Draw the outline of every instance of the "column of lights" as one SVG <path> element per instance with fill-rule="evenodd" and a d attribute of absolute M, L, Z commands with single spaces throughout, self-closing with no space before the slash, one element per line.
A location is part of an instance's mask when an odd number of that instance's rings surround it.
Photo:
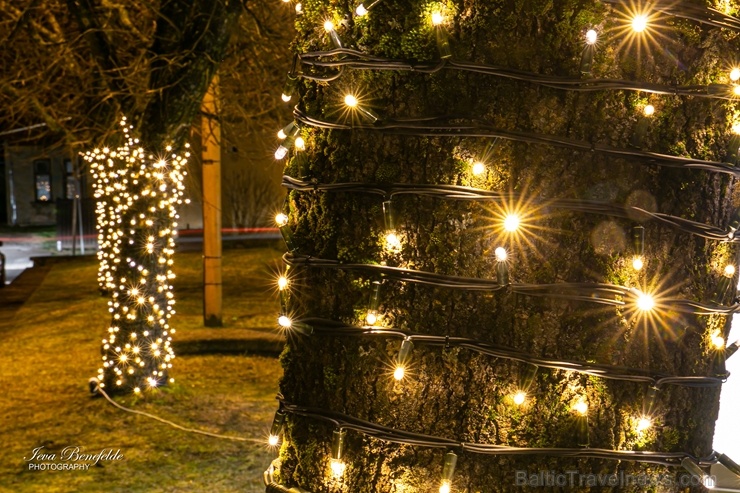
<path fill-rule="evenodd" d="M 95 194 L 97 200 L 100 269 L 99 280 L 110 293 L 109 310 L 113 320 L 103 341 L 103 366 L 97 370 L 100 387 L 110 384 L 115 388 L 128 389 L 138 393 L 144 388 L 154 388 L 167 382 L 167 374 L 175 356 L 170 343 L 175 330 L 169 326 L 169 320 L 174 313 L 175 299 L 169 281 L 175 277 L 171 269 L 178 215 L 177 206 L 187 201 L 184 197 L 185 165 L 190 154 L 187 145 L 183 155 L 175 154 L 170 146 L 163 157 L 147 153 L 131 135 L 132 128 L 123 117 L 120 123 L 126 143 L 114 150 L 106 148 L 87 152 L 84 156 L 93 171 Z"/>
<path fill-rule="evenodd" d="M 413 344 L 410 339 L 404 339 L 400 349 L 394 376 L 397 380 L 403 379 L 405 362 Z M 344 463 L 338 460 L 336 449 L 337 436 L 341 436 L 341 443 L 343 443 L 344 431 L 340 429 L 334 432 L 331 467 L 335 476 L 340 477 L 344 471 Z M 440 488 L 440 493 L 450 493 L 451 480 L 446 479 L 448 467 L 448 458 L 450 454 L 455 457 L 449 473 L 450 479 L 457 459 L 454 453 L 450 452 L 445 456 L 445 464 L 442 482 Z M 655 305 L 654 300 L 647 294 L 638 292 L 637 305 L 640 310 L 649 311 L 653 309 Z M 632 21 L 632 27 L 635 32 L 643 32 L 648 26 L 648 16 L 644 14 L 637 14 Z M 575 404 L 574 409 L 579 415 L 588 416 L 588 405 L 584 398 Z M 342 47 L 332 23 L 328 21 L 324 27 L 329 32 L 333 43 L 338 47 Z M 504 228 L 508 231 L 515 231 L 518 226 L 518 218 L 508 216 L 504 222 Z M 639 434 L 651 426 L 650 418 L 643 417 L 638 420 L 636 428 Z M 366 7 L 361 3 L 355 11 L 358 16 L 363 16 L 380 0 L 376 0 Z M 586 40 L 589 45 L 594 45 L 598 36 L 596 30 L 589 30 L 586 35 Z M 344 104 L 353 109 L 357 107 L 357 99 L 352 95 L 346 95 Z M 431 15 L 433 26 L 440 26 L 444 21 L 441 13 L 436 12 Z M 502 248 L 496 248 L 496 257 L 499 263 L 506 263 L 506 251 Z M 483 163 L 475 162 L 472 169 L 474 175 L 482 174 L 485 170 Z M 520 406 L 526 398 L 526 393 L 519 391 L 514 398 L 514 402 Z M 651 116 L 654 112 L 653 105 L 647 105 L 644 109 L 645 116 Z M 740 70 L 734 69 L 730 76 L 732 81 L 736 81 L 740 76 Z M 639 271 L 642 267 L 641 255 L 635 259 L 634 268 Z M 369 119 L 374 123 L 380 119 L 372 113 Z M 446 58 L 445 51 L 440 47 L 441 58 Z M 367 116 L 366 112 L 361 112 L 362 116 Z M 734 266 L 727 266 L 733 269 L 734 276 Z M 284 101 L 290 101 L 285 96 Z"/>

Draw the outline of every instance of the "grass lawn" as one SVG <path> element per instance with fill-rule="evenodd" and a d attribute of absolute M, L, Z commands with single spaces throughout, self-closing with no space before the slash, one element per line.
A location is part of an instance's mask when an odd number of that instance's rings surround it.
<path fill-rule="evenodd" d="M 171 375 L 176 382 L 164 389 L 145 392 L 142 397 L 117 397 L 120 404 L 154 414 L 187 427 L 227 435 L 259 439 L 259 443 L 224 440 L 181 431 L 150 419 L 118 410 L 102 398 L 91 398 L 86 383 L 100 365 L 100 342 L 108 324 L 107 299 L 97 293 L 96 266 L 93 260 L 77 259 L 55 265 L 31 299 L 18 311 L 13 321 L 0 326 L 0 492 L 191 492 L 262 492 L 261 473 L 276 455 L 263 445 L 277 404 L 275 398 L 281 368 L 276 358 L 241 355 L 186 355 L 175 358 Z M 276 270 L 281 252 L 272 248 L 225 250 L 224 263 L 224 329 L 202 328 L 201 253 L 177 253 L 175 258 L 177 313 L 171 321 L 177 332 L 172 339 L 248 337 L 252 334 L 272 334 L 278 303 L 270 292 L 270 273 Z M 83 453 L 96 453 L 106 449 L 120 450 L 123 459 L 102 461 L 86 470 L 31 471 L 25 459 L 38 447 L 59 457 L 63 448 L 80 446 Z"/>

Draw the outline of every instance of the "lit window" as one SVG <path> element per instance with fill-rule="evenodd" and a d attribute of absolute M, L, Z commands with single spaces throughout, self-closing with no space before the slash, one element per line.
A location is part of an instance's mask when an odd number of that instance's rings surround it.
<path fill-rule="evenodd" d="M 35 200 L 39 202 L 49 202 L 52 200 L 51 187 L 51 166 L 49 160 L 37 160 L 33 162 L 34 170 Z"/>

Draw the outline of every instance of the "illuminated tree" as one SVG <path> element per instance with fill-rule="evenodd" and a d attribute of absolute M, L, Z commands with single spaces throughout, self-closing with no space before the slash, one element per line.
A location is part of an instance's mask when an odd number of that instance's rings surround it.
<path fill-rule="evenodd" d="M 645 480 L 657 491 L 676 491 L 681 484 L 698 487 L 716 456 L 710 447 L 724 367 L 729 315 L 735 311 L 737 198 L 732 191 L 740 125 L 735 99 L 740 71 L 731 71 L 739 46 L 732 2 L 708 8 L 684 3 L 629 5 L 619 2 L 473 1 L 379 0 L 360 5 L 318 0 L 297 5 L 297 68 L 290 74 L 285 99 L 295 105 L 294 122 L 284 127 L 275 158 L 284 160 L 289 200 L 278 221 L 287 243 L 289 274 L 281 283 L 282 312 L 278 321 L 288 335 L 279 408 L 270 443 L 280 443 L 279 458 L 268 471 L 269 492 L 296 486 L 312 492 L 514 491 L 517 484 L 585 492 L 605 479 L 582 475 L 618 473 L 619 491 L 646 491 Z M 542 472 L 580 472 L 550 485 Z"/>
<path fill-rule="evenodd" d="M 89 151 L 85 158 L 96 165 L 97 193 L 104 206 L 98 210 L 106 236 L 100 252 L 109 276 L 105 285 L 111 292 L 110 310 L 113 319 L 103 342 L 103 366 L 98 373 L 102 385 L 109 391 L 135 391 L 165 383 L 172 356 L 168 321 L 174 301 L 170 286 L 174 231 L 177 226 L 175 206 L 181 201 L 184 158 L 188 155 L 183 146 L 193 120 L 199 115 L 202 98 L 223 56 L 244 4 L 235 0 L 131 2 L 124 4 L 81 0 L 2 2 L 4 42 L 2 88 L 3 124 L 12 127 L 43 123 L 50 139 L 59 138 L 73 150 L 89 149 L 96 142 L 100 147 Z M 123 114 L 129 119 L 119 122 Z"/>

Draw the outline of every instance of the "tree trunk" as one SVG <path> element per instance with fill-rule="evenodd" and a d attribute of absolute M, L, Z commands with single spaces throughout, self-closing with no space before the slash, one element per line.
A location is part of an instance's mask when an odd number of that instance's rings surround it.
<path fill-rule="evenodd" d="M 626 8 L 571 1 L 453 1 L 381 0 L 362 19 L 336 2 L 306 2 L 295 44 L 302 53 L 332 49 L 332 39 L 321 25 L 330 18 L 342 43 L 374 56 L 437 65 L 448 37 L 453 60 L 536 73 L 544 83 L 447 68 L 431 73 L 344 69 L 340 78 L 327 84 L 303 79 L 297 113 L 308 148 L 290 157 L 285 174 L 312 182 L 303 190 L 291 191 L 288 213 L 295 251 L 287 259 L 294 265 L 290 309 L 294 321 L 282 359 L 285 372 L 280 388 L 288 415 L 277 480 L 312 491 L 393 492 L 436 491 L 442 478 L 444 454 L 450 449 L 459 456 L 451 491 L 511 492 L 523 477 L 531 487 L 548 480 L 540 472 L 649 474 L 657 491 L 678 491 L 684 469 L 637 461 L 566 457 L 538 453 L 484 455 L 460 442 L 528 448 L 561 448 L 684 453 L 700 459 L 709 457 L 720 392 L 715 380 L 705 387 L 613 379 L 483 354 L 457 344 L 455 337 L 515 349 L 526 356 L 630 367 L 649 375 L 722 376 L 723 358 L 710 344 L 729 330 L 727 315 L 700 315 L 675 298 L 703 303 L 719 314 L 735 295 L 718 296 L 725 265 L 735 263 L 735 249 L 729 242 L 704 238 L 643 212 L 662 213 L 726 229 L 736 198 L 730 196 L 731 168 L 687 169 L 643 152 L 726 162 L 735 108 L 729 100 L 676 94 L 671 87 L 731 82 L 723 54 L 738 52 L 736 33 L 667 14 L 650 13 L 646 32 L 632 33 Z M 668 95 L 634 90 L 575 91 L 551 87 L 556 77 L 580 78 L 582 69 L 595 77 L 666 85 Z M 449 439 L 451 444 L 436 447 L 394 443 L 363 434 L 332 413 L 340 413 L 389 428 Z M 421 196 L 413 193 L 379 195 L 370 192 L 391 185 L 455 185 L 502 193 L 499 201 Z M 413 282 L 413 274 L 391 272 L 382 266 L 493 281 L 490 289 L 462 289 Z M 403 334 L 440 336 L 433 343 L 416 338 L 402 381 L 392 377 Z M 330 325 L 364 326 L 376 283 L 380 282 L 377 327 L 385 328 L 365 335 Z M 342 477 L 330 472 L 332 433 L 346 427 Z M 544 490 L 588 491 L 591 478 L 572 474 L 564 484 L 540 484 Z M 637 309 L 638 291 L 655 295 L 655 309 Z M 322 191 L 321 184 L 362 183 L 356 191 Z M 498 277 L 504 267 L 494 254 L 499 246 L 507 250 L 508 280 Z M 386 249 L 385 234 L 393 230 L 401 241 L 400 250 Z M 620 491 L 646 491 L 646 486 L 620 478 Z M 509 233 L 503 222 L 511 214 L 519 215 L 520 229 Z M 345 110 L 344 96 L 358 94 L 360 110 Z M 598 30 L 598 44 L 584 48 L 587 30 Z M 598 287 L 606 284 L 633 289 L 605 295 Z M 354 127 L 322 130 L 316 120 Z M 393 224 L 384 223 L 384 200 L 393 210 Z M 430 19 L 436 7 L 445 17 L 436 28 Z M 611 214 L 596 213 L 597 204 L 614 204 Z M 644 247 L 632 241 L 644 226 Z M 637 254 L 645 261 L 641 270 L 632 268 Z M 520 406 L 513 397 L 520 391 L 527 392 Z M 318 258 L 341 262 L 329 269 Z M 642 417 L 650 418 L 651 427 L 638 426 Z M 377 124 L 363 109 L 377 113 Z M 653 404 L 650 387 L 659 388 Z M 337 69 L 319 69 L 326 76 Z"/>

